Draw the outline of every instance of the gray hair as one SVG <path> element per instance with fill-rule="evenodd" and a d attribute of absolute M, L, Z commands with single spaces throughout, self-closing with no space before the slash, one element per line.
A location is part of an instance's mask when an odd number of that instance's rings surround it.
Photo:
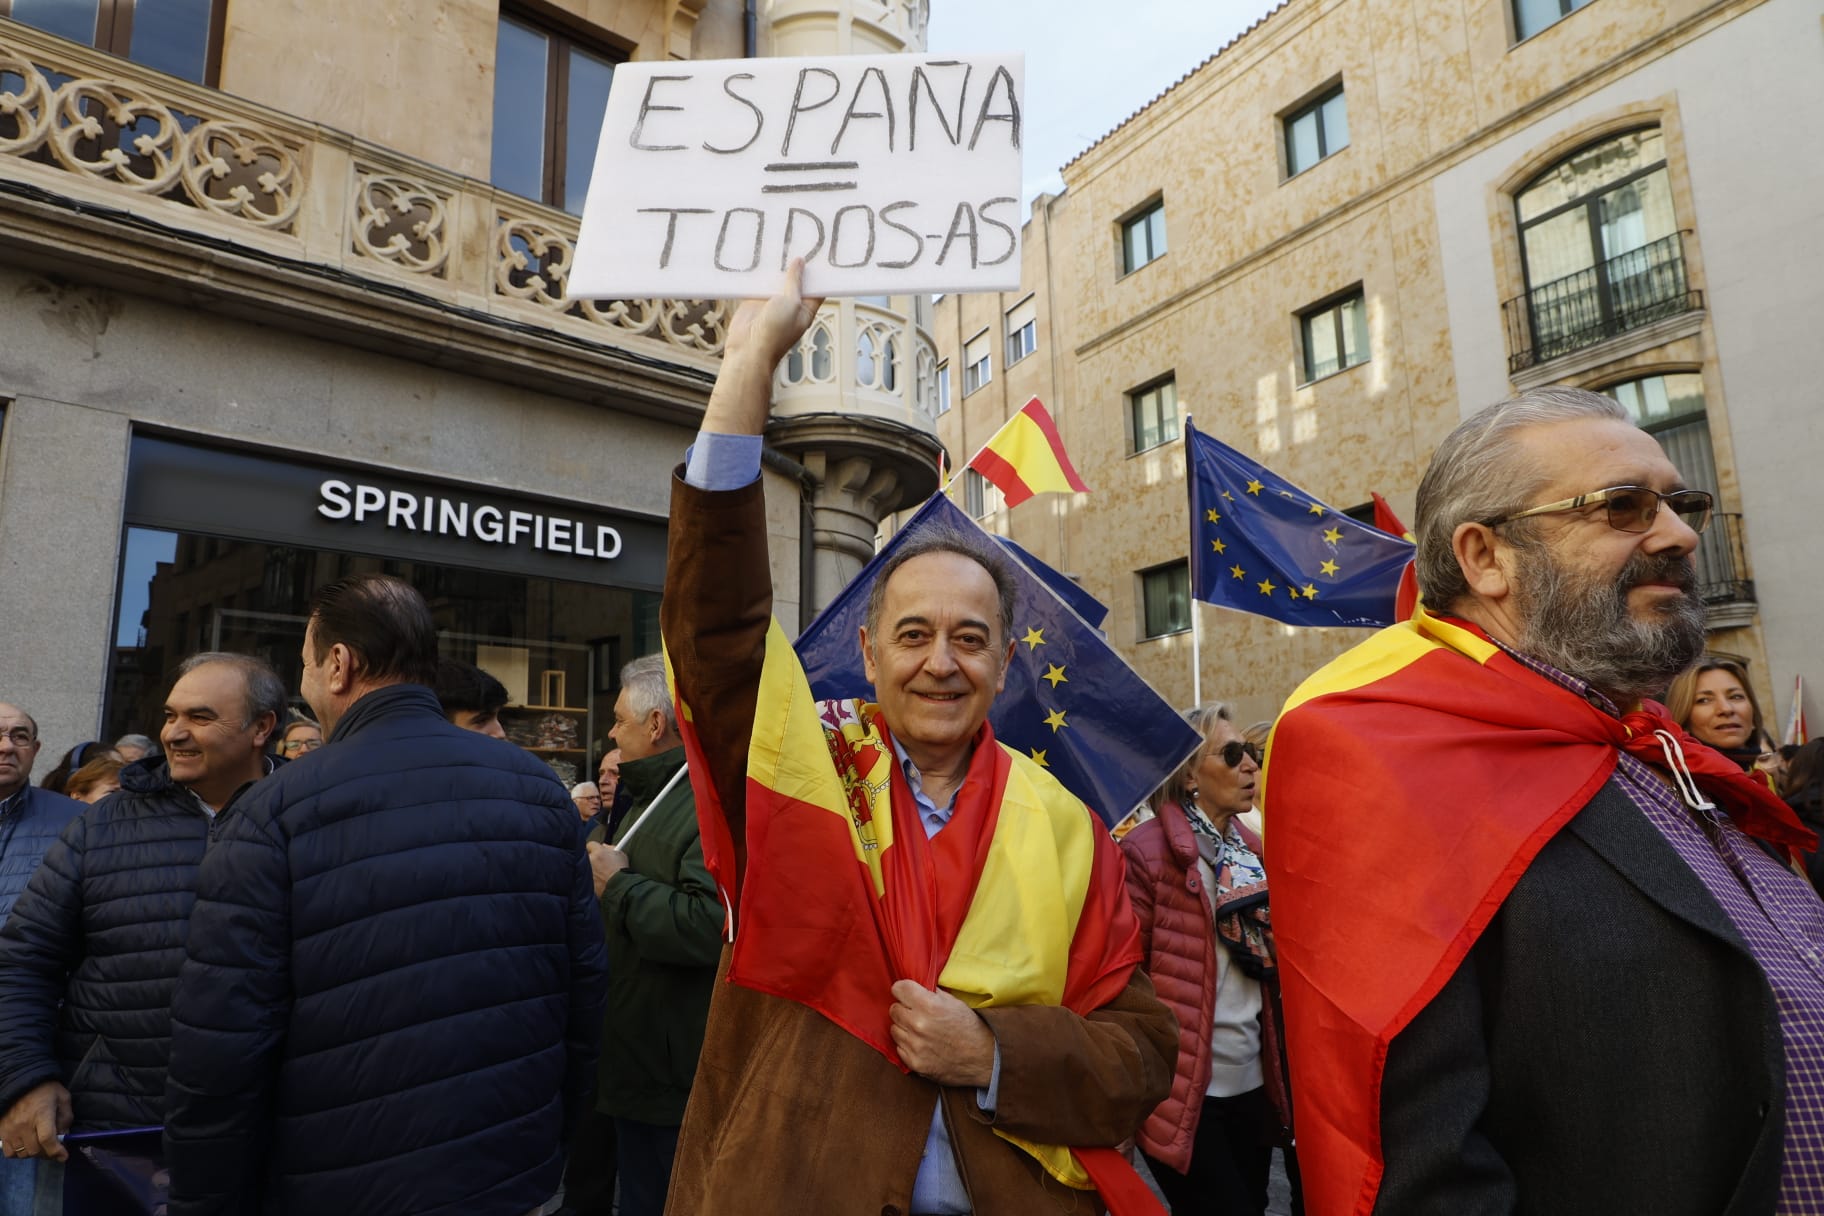
<path fill-rule="evenodd" d="M 1183 803 L 1189 785 L 1191 772 L 1208 752 L 1208 736 L 1217 721 L 1233 722 L 1232 709 L 1228 703 L 1217 701 L 1203 703 L 1181 713 L 1183 720 L 1195 730 L 1202 742 L 1153 795 L 1149 801 L 1155 812 L 1165 802 Z"/>
<path fill-rule="evenodd" d="M 629 708 L 636 718 L 643 719 L 655 710 L 662 712 L 667 731 L 673 734 L 677 733 L 677 721 L 666 681 L 664 660 L 662 654 L 652 654 L 635 659 L 623 666 L 620 675 L 622 686 L 627 695 Z"/>
<path fill-rule="evenodd" d="M 142 734 L 130 733 L 122 736 L 114 742 L 113 747 L 117 749 L 123 746 L 133 747 L 141 750 L 143 754 L 150 754 L 155 751 L 157 746 L 151 738 Z"/>
<path fill-rule="evenodd" d="M 243 726 L 250 725 L 263 714 L 272 713 L 275 725 L 272 738 L 276 740 L 279 734 L 278 726 L 288 715 L 288 700 L 284 683 L 268 663 L 254 656 L 230 652 L 202 652 L 184 659 L 177 667 L 172 684 L 202 667 L 212 664 L 221 664 L 232 667 L 242 675 L 245 693 L 245 715 Z"/>
<path fill-rule="evenodd" d="M 988 538 L 947 524 L 935 524 L 908 540 L 884 563 L 870 588 L 865 620 L 870 638 L 877 636 L 888 581 L 897 570 L 912 559 L 932 553 L 954 553 L 977 563 L 988 573 L 995 585 L 1000 609 L 1000 644 L 1004 645 L 1012 633 L 1017 591 L 1010 563 L 1003 552 Z"/>
<path fill-rule="evenodd" d="M 1435 608 L 1449 610 L 1469 594 L 1469 587 L 1454 553 L 1453 534 L 1465 522 L 1485 522 L 1520 508 L 1551 480 L 1551 472 L 1524 460 L 1515 447 L 1516 434 L 1531 427 L 1581 420 L 1614 420 L 1634 425 L 1626 408 L 1611 397 L 1577 388 L 1549 385 L 1485 408 L 1457 426 L 1436 449 L 1418 490 L 1415 528 L 1417 578 L 1424 601 Z"/>

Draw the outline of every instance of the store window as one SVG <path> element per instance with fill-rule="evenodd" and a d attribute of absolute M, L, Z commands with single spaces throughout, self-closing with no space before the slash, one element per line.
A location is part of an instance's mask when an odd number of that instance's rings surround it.
<path fill-rule="evenodd" d="M 1143 637 L 1150 639 L 1191 629 L 1188 563 L 1180 561 L 1140 572 L 1143 625 Z"/>
<path fill-rule="evenodd" d="M 202 649 L 255 654 L 275 666 L 297 705 L 307 607 L 316 588 L 350 574 L 376 572 L 402 577 L 425 596 L 438 630 L 440 653 L 482 666 L 506 686 L 510 701 L 501 718 L 510 738 L 540 755 L 567 784 L 591 775 L 605 750 L 621 664 L 659 649 L 658 623 L 664 528 L 660 522 L 372 471 L 332 467 L 139 435 L 133 438 L 104 734 L 157 733 L 160 705 L 177 662 Z"/>
<path fill-rule="evenodd" d="M 584 44 L 570 33 L 542 25 L 525 16 L 502 14 L 498 20 L 492 143 L 491 181 L 498 187 L 580 215 L 586 197 L 615 64 L 625 58 L 606 48 Z"/>
<path fill-rule="evenodd" d="M 1344 90 L 1340 84 L 1286 116 L 1283 127 L 1287 177 L 1295 175 L 1348 146 L 1349 136 Z"/>
<path fill-rule="evenodd" d="M 0 15 L 193 82 L 214 85 L 218 79 L 225 0 L 0 0 Z"/>
<path fill-rule="evenodd" d="M 1128 393 L 1132 453 L 1137 454 L 1170 441 L 1178 435 L 1178 420 L 1176 409 L 1175 377 L 1169 376 Z"/>
<path fill-rule="evenodd" d="M 1122 224 L 1122 245 L 1123 273 L 1131 273 L 1166 253 L 1166 239 L 1163 200 L 1158 200 L 1150 204 Z"/>

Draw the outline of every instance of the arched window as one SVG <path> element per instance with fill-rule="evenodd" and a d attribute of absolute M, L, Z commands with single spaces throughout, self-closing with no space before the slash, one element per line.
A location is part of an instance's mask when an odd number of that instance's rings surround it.
<path fill-rule="evenodd" d="M 1699 306 L 1689 289 L 1666 163 L 1664 134 L 1657 128 L 1643 128 L 1586 147 L 1548 169 L 1515 197 L 1528 295 L 1510 305 L 1510 329 L 1514 337 L 1531 339 L 1514 343 L 1516 371 Z M 1525 331 L 1515 327 L 1524 304 Z"/>

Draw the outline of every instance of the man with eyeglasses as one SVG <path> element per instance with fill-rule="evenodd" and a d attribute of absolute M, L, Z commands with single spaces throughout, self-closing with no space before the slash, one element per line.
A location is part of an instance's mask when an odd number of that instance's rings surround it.
<path fill-rule="evenodd" d="M 0 922 L 4 922 L 44 856 L 66 824 L 84 809 L 83 804 L 57 793 L 32 787 L 30 777 L 42 745 L 35 720 L 20 707 L 0 702 Z M 36 1163 L 16 1157 L 4 1143 L 0 1145 L 5 1160 L 0 1161 L 0 1216 L 28 1216 L 32 1209 L 36 1170 Z"/>
<path fill-rule="evenodd" d="M 61 1185 L 58 1165 L 69 1157 L 61 1138 L 69 1131 L 123 1130 L 159 1125 L 165 1109 L 165 1075 L 171 1040 L 171 1001 L 184 951 L 197 875 L 214 821 L 247 788 L 281 764 L 266 749 L 286 702 L 283 684 L 265 661 L 245 655 L 209 651 L 183 660 L 164 703 L 163 756 L 144 758 L 121 771 L 119 790 L 67 822 L 0 930 L 0 1150 L 9 1161 L 47 1162 L 39 1174 L 41 1208 Z M 11 738 L 0 750 L 19 750 Z"/>
<path fill-rule="evenodd" d="M 1824 906 L 1790 862 L 1816 840 L 1758 781 L 1682 730 L 1653 698 L 1703 651 L 1706 623 L 1692 559 L 1712 507 L 1614 400 L 1581 390 L 1549 387 L 1477 413 L 1441 443 L 1417 493 L 1417 571 L 1425 608 L 1322 669 L 1294 694 L 1274 733 L 1264 785 L 1274 926 L 1281 963 L 1301 1167 L 1313 1212 L 1696 1216 L 1824 1211 Z"/>

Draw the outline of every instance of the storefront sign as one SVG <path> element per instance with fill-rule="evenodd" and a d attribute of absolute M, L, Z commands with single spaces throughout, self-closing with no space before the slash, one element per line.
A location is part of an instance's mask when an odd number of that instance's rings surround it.
<path fill-rule="evenodd" d="M 149 527 L 648 590 L 663 586 L 666 532 L 664 520 L 535 499 L 397 474 L 186 443 L 138 434 L 133 439 L 127 491 L 127 524 Z"/>
<path fill-rule="evenodd" d="M 1020 268 L 1023 55 L 957 57 L 903 55 L 628 63 L 615 70 L 568 290 L 572 298 L 684 297 L 719 298 L 770 294 L 791 257 L 805 258 L 807 294 L 848 295 L 1016 289 Z"/>

